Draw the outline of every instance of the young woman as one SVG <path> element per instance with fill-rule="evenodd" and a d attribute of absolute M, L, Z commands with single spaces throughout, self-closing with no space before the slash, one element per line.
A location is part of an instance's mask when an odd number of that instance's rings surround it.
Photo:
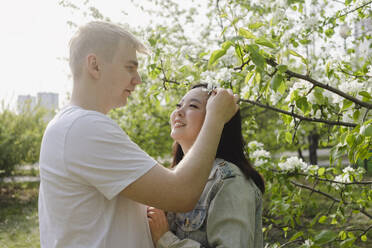
<path fill-rule="evenodd" d="M 177 213 L 169 212 L 165 214 L 162 210 L 149 207 L 148 212 L 149 224 L 154 244 L 158 248 L 226 247 L 233 248 L 237 247 L 246 248 L 263 248 L 262 221 L 262 195 L 265 189 L 264 182 L 259 173 L 254 169 L 245 155 L 243 138 L 241 132 L 241 119 L 239 110 L 229 122 L 225 124 L 217 152 L 213 168 L 203 192 L 196 206 L 192 211 L 185 213 Z M 193 87 L 181 100 L 171 115 L 171 137 L 175 140 L 174 147 L 173 168 L 178 163 L 191 147 L 197 136 L 203 123 L 206 111 L 206 105 L 208 97 L 208 93 L 205 89 L 207 85 L 201 84 Z"/>

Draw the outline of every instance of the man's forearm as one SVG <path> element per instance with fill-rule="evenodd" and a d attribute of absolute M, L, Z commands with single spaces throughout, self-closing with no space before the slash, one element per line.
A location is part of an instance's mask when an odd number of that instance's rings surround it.
<path fill-rule="evenodd" d="M 202 192 L 211 170 L 216 153 L 220 138 L 224 125 L 221 121 L 216 120 L 213 116 L 206 115 L 206 118 L 198 136 L 196 140 L 191 148 L 184 157 L 182 161 L 177 166 L 175 172 L 179 178 L 179 183 L 183 185 L 187 185 L 185 195 L 186 198 L 192 200 L 196 203 Z"/>

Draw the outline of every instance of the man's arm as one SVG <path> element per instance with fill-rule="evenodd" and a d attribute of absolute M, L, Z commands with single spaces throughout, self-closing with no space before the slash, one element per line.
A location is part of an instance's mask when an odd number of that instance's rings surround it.
<path fill-rule="evenodd" d="M 220 138 L 224 125 L 236 112 L 238 108 L 236 100 L 231 91 L 218 89 L 217 94 L 208 100 L 205 121 L 195 142 L 191 148 L 174 170 L 168 169 L 160 165 L 156 165 L 141 177 L 124 189 L 121 193 L 127 197 L 138 202 L 161 209 L 171 211 L 185 212 L 191 210 L 197 202 L 202 192 L 210 172 L 216 153 Z"/>

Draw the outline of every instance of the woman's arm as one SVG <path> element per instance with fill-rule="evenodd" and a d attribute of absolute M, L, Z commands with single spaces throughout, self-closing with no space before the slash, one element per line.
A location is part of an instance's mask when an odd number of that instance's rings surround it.
<path fill-rule="evenodd" d="M 262 236 L 257 237 L 256 233 L 263 232 L 260 230 L 256 230 L 257 228 L 261 229 L 261 223 L 256 223 L 256 219 L 261 219 L 256 217 L 256 203 L 256 195 L 258 189 L 254 187 L 253 182 L 247 181 L 243 175 L 238 175 L 233 178 L 229 178 L 225 180 L 223 185 L 212 201 L 209 208 L 207 223 L 207 235 L 210 246 L 218 248 L 228 247 L 229 248 L 259 248 L 263 246 L 262 241 Z"/>

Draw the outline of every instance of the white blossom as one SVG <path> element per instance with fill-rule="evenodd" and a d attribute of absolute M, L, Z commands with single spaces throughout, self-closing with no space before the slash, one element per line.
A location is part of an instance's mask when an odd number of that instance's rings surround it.
<path fill-rule="evenodd" d="M 370 77 L 372 77 L 372 65 L 369 65 L 368 68 L 368 73 L 366 75 Z"/>
<path fill-rule="evenodd" d="M 263 150 L 258 150 L 254 151 L 251 155 L 252 158 L 259 158 L 263 157 L 266 158 L 270 158 L 271 156 L 269 152 L 265 150 L 261 149 Z"/>
<path fill-rule="evenodd" d="M 343 172 L 342 174 L 338 175 L 334 178 L 334 181 L 342 183 L 350 183 L 351 181 L 351 176 L 354 176 L 356 172 L 352 167 L 348 166 L 349 167 L 344 168 L 342 172 Z M 334 186 L 337 190 L 343 187 L 344 187 L 344 185 L 336 183 L 333 183 Z"/>
<path fill-rule="evenodd" d="M 312 240 L 308 239 L 306 241 L 305 239 L 304 245 L 307 247 L 311 247 L 314 243 Z"/>
<path fill-rule="evenodd" d="M 355 94 L 363 90 L 364 90 L 364 85 L 356 80 L 355 80 L 348 82 L 344 82 L 339 85 L 339 89 L 344 92 L 350 94 Z"/>
<path fill-rule="evenodd" d="M 353 117 L 354 111 L 353 109 L 349 109 L 343 113 L 342 120 L 344 122 L 348 122 L 353 123 L 354 121 Z"/>
<path fill-rule="evenodd" d="M 281 170 L 285 170 L 290 171 L 294 170 L 297 168 L 304 171 L 305 170 L 307 170 L 308 165 L 301 159 L 295 156 L 291 156 L 293 157 L 290 157 L 284 162 L 279 163 L 278 165 Z"/>
<path fill-rule="evenodd" d="M 298 81 L 300 82 L 295 82 L 291 88 L 289 93 L 285 100 L 286 102 L 290 102 L 293 92 L 297 90 L 299 95 L 304 95 L 308 93 L 313 86 L 311 83 L 304 81 Z"/>
<path fill-rule="evenodd" d="M 312 17 L 307 18 L 304 22 L 306 28 L 315 26 L 315 24 L 316 26 L 318 22 L 318 18 L 316 16 L 312 16 Z"/>
<path fill-rule="evenodd" d="M 315 92 L 313 91 L 311 91 L 310 94 L 307 95 L 307 101 L 312 104 L 316 104 L 317 102 L 315 95 Z"/>
<path fill-rule="evenodd" d="M 260 159 L 256 159 L 254 162 L 254 166 L 259 167 L 269 161 L 262 159 L 258 158 Z"/>
<path fill-rule="evenodd" d="M 343 169 L 343 173 L 354 173 L 355 171 L 355 169 L 350 166 L 347 166 L 347 167 Z"/>
<path fill-rule="evenodd" d="M 185 81 L 193 82 L 194 80 L 194 76 L 192 75 L 187 76 L 185 79 L 187 80 Z"/>
<path fill-rule="evenodd" d="M 252 141 L 248 143 L 248 145 L 249 149 L 254 150 L 258 149 L 262 149 L 263 148 L 263 144 L 259 142 L 255 141 Z"/>
<path fill-rule="evenodd" d="M 275 105 L 279 102 L 282 97 L 282 94 L 279 92 L 271 91 L 270 98 L 271 101 L 273 105 Z"/>
<path fill-rule="evenodd" d="M 319 170 L 319 166 L 317 165 L 311 165 L 307 166 L 304 170 L 304 172 L 308 173 L 309 172 L 317 172 Z"/>

